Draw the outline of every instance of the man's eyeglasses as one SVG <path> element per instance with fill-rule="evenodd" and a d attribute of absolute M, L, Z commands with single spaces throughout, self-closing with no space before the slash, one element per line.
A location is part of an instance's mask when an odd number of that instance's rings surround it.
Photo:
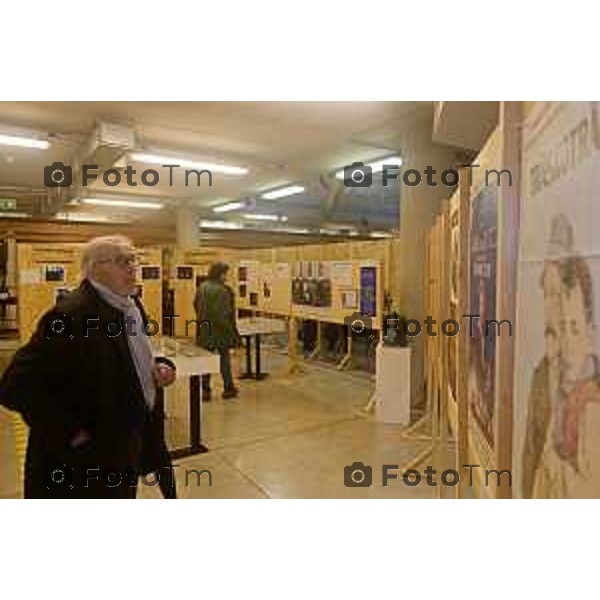
<path fill-rule="evenodd" d="M 133 255 L 127 255 L 129 256 L 122 255 L 114 257 L 105 259 L 97 261 L 99 263 L 113 263 L 122 268 L 138 267 L 139 261 L 137 257 Z"/>

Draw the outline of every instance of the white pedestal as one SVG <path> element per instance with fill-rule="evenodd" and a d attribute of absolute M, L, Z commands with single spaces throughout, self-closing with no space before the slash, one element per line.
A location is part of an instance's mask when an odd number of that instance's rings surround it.
<path fill-rule="evenodd" d="M 375 415 L 377 420 L 387 423 L 395 423 L 407 425 L 410 423 L 411 389 L 411 347 L 397 347 L 378 344 L 376 351 L 376 410 Z"/>

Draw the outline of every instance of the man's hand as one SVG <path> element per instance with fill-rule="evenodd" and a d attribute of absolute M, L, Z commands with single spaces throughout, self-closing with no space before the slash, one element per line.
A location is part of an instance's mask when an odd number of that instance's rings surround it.
<path fill-rule="evenodd" d="M 70 443 L 71 448 L 76 449 L 86 444 L 90 441 L 91 437 L 89 433 L 84 429 L 80 429 L 71 440 Z"/>
<path fill-rule="evenodd" d="M 160 388 L 169 386 L 175 381 L 176 377 L 176 372 L 173 368 L 168 365 L 164 364 L 159 364 L 154 367 L 153 371 L 153 375 L 155 383 Z"/>

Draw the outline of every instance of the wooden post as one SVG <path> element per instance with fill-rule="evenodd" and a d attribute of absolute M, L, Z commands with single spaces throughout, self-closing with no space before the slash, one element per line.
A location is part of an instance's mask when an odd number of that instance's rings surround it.
<path fill-rule="evenodd" d="M 448 361 L 449 339 L 441 332 L 441 324 L 449 315 L 450 304 L 449 287 L 449 267 L 451 251 L 450 242 L 450 231 L 449 202 L 445 200 L 442 204 L 442 213 L 440 217 L 440 225 L 439 238 L 440 242 L 439 271 L 440 284 L 439 289 L 440 309 L 437 316 L 437 336 L 440 352 L 439 362 L 440 374 L 440 406 L 439 429 L 439 441 L 440 469 L 445 471 L 449 464 L 448 435 L 448 414 L 449 390 Z M 438 486 L 439 492 L 445 497 L 447 492 L 442 486 Z"/>
<path fill-rule="evenodd" d="M 519 226 L 520 214 L 520 198 L 521 118 L 521 102 L 500 102 L 501 160 L 502 169 L 508 169 L 512 175 L 512 187 L 504 183 L 499 187 L 498 202 L 498 229 L 497 306 L 498 320 L 508 319 L 515 329 Z M 496 441 L 496 469 L 501 470 L 512 470 L 513 395 L 514 375 L 514 335 L 509 337 L 506 328 L 497 335 L 497 359 L 496 398 L 498 403 Z M 504 475 L 496 493 L 498 498 L 510 498 L 513 491 Z"/>
<path fill-rule="evenodd" d="M 463 168 L 460 173 L 459 194 L 459 251 L 457 319 L 462 327 L 457 339 L 457 358 L 458 374 L 456 386 L 457 418 L 457 431 L 456 470 L 462 475 L 456 490 L 458 497 L 463 498 L 467 497 L 468 481 L 463 475 L 462 471 L 463 465 L 468 464 L 469 450 L 468 397 L 468 362 L 469 340 L 468 333 L 463 326 L 462 315 L 466 314 L 469 303 L 469 274 L 468 263 L 470 218 L 469 169 Z"/>

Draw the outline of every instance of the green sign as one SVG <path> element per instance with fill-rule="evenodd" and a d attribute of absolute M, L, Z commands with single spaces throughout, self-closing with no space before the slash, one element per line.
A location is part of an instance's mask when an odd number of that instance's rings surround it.
<path fill-rule="evenodd" d="M 0 211 L 11 211 L 16 210 L 17 207 L 17 203 L 15 198 L 0 198 Z"/>

